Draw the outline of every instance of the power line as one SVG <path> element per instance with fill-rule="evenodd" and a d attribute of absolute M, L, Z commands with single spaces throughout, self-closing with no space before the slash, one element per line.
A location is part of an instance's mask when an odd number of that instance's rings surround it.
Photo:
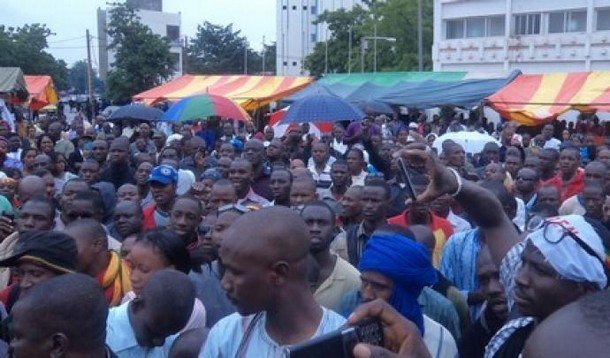
<path fill-rule="evenodd" d="M 66 39 L 51 41 L 46 42 L 50 44 L 53 43 L 59 43 L 73 41 L 85 38 L 85 36 L 82 36 L 78 37 Z"/>
<path fill-rule="evenodd" d="M 84 46 L 61 46 L 57 47 L 48 47 L 47 49 L 53 50 L 62 49 L 85 49 L 88 47 Z"/>

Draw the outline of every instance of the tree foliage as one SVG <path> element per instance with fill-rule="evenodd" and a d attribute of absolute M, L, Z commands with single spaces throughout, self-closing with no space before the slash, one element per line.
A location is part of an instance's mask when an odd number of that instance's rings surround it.
<path fill-rule="evenodd" d="M 47 38 L 52 35 L 52 31 L 43 24 L 32 24 L 17 28 L 0 25 L 0 63 L 0 67 L 20 67 L 25 74 L 34 75 L 50 75 L 53 79 L 56 88 L 61 90 L 68 88 L 68 72 L 66 64 L 63 60 L 58 60 L 44 50 L 48 48 Z"/>
<path fill-rule="evenodd" d="M 323 74 L 328 66 L 328 72 L 347 72 L 351 66 L 351 72 L 361 72 L 361 48 L 364 37 L 370 37 L 374 36 L 395 38 L 397 42 L 390 42 L 382 40 L 377 40 L 377 71 L 410 71 L 417 70 L 418 63 L 417 56 L 417 22 L 418 0 L 388 0 L 386 1 L 367 1 L 368 10 L 357 6 L 349 10 L 342 9 L 332 12 L 325 12 L 318 17 L 318 22 L 327 24 L 331 34 L 327 43 L 321 42 L 317 43 L 313 51 L 305 60 L 305 67 L 314 75 Z M 432 69 L 431 52 L 433 37 L 433 10 L 431 1 L 422 1 L 423 19 L 422 23 L 423 35 L 423 48 L 424 70 Z M 375 53 L 373 40 L 368 40 L 364 53 L 364 72 L 370 72 L 374 71 Z M 352 53 L 349 57 L 350 29 L 352 36 Z M 328 47 L 328 61 L 325 60 Z"/>
<path fill-rule="evenodd" d="M 69 86 L 77 93 L 82 94 L 88 92 L 87 64 L 87 60 L 81 60 L 76 62 L 70 67 L 69 72 Z M 99 78 L 95 69 L 92 69 L 92 77 L 94 90 L 99 93 L 103 93 L 103 84 Z"/>
<path fill-rule="evenodd" d="M 108 74 L 106 86 L 108 99 L 116 103 L 128 103 L 133 95 L 159 85 L 174 73 L 175 59 L 170 52 L 169 40 L 156 34 L 147 26 L 141 23 L 135 9 L 131 5 L 114 3 L 107 28 L 107 32 L 111 36 L 112 41 L 107 48 L 116 50 L 115 60 L 113 68 Z"/>
<path fill-rule="evenodd" d="M 250 48 L 245 37 L 241 35 L 241 30 L 234 30 L 232 24 L 224 26 L 215 24 L 205 21 L 202 25 L 198 25 L 196 36 L 190 40 L 187 50 L 187 71 L 192 74 L 242 74 L 246 72 L 250 74 L 256 74 L 262 72 L 262 54 Z M 275 72 L 275 44 L 265 46 L 265 72 Z M 244 70 L 247 62 L 247 71 Z"/>

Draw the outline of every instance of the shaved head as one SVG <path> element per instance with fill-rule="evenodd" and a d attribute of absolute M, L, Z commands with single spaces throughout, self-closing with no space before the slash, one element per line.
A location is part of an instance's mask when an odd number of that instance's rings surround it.
<path fill-rule="evenodd" d="M 30 198 L 34 196 L 45 196 L 47 192 L 46 191 L 46 185 L 43 179 L 37 176 L 33 175 L 28 175 L 21 179 L 19 183 L 18 190 L 18 195 L 21 202 L 25 202 Z"/>

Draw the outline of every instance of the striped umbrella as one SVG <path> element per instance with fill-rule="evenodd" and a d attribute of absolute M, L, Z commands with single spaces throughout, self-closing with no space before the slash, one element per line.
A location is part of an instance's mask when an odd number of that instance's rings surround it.
<path fill-rule="evenodd" d="M 167 121 L 182 122 L 194 120 L 200 120 L 205 118 L 214 116 L 245 121 L 252 120 L 247 112 L 237 104 L 230 99 L 225 97 L 209 94 L 203 95 L 196 95 L 184 98 L 176 103 L 162 116 L 161 120 Z"/>

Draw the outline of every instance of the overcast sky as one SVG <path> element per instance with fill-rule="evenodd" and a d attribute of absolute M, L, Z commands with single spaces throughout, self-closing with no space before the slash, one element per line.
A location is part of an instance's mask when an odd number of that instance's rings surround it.
<path fill-rule="evenodd" d="M 0 12 L 0 23 L 9 26 L 21 26 L 25 24 L 44 23 L 56 34 L 48 38 L 49 46 L 48 51 L 57 58 L 64 59 L 70 65 L 79 60 L 87 58 L 85 32 L 88 27 L 92 36 L 98 36 L 97 29 L 96 11 L 98 7 L 105 8 L 107 0 L 2 0 L 2 8 Z M 207 21 L 221 25 L 232 23 L 235 30 L 242 30 L 242 34 L 247 37 L 252 48 L 259 50 L 262 46 L 262 40 L 264 35 L 267 44 L 275 41 L 276 31 L 276 12 L 275 8 L 276 0 L 163 0 L 163 8 L 164 12 L 182 12 L 182 34 L 190 37 L 195 36 L 197 25 Z M 92 44 L 93 66 L 97 67 L 97 56 L 96 39 Z"/>

